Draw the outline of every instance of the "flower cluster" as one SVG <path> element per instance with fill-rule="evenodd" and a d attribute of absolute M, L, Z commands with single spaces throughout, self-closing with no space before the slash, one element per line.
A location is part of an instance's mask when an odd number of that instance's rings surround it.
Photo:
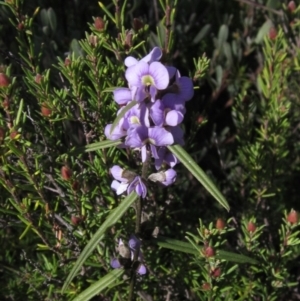
<path fill-rule="evenodd" d="M 141 151 L 142 162 L 145 162 L 149 156 L 154 158 L 155 169 L 160 170 L 163 164 L 169 165 L 171 169 L 151 175 L 149 179 L 153 181 L 157 181 L 167 186 L 173 183 L 176 177 L 176 173 L 172 168 L 178 163 L 178 159 L 165 147 L 174 144 L 184 144 L 183 132 L 180 126 L 185 113 L 185 102 L 189 100 L 193 97 L 193 84 L 191 79 L 180 75 L 179 71 L 175 67 L 169 66 L 165 66 L 159 61 L 162 56 L 161 48 L 155 47 L 150 53 L 139 61 L 130 56 L 125 59 L 126 72 L 125 76 L 128 83 L 128 88 L 124 87 L 115 89 L 113 93 L 115 102 L 122 107 L 117 112 L 122 116 L 116 126 L 112 129 L 112 124 L 107 125 L 105 129 L 105 134 L 108 139 L 115 140 L 122 138 L 124 142 L 123 146 Z M 115 179 L 111 187 L 119 194 L 125 191 L 129 192 L 135 190 L 140 196 L 145 197 L 147 192 L 146 186 L 141 178 L 137 176 L 130 180 L 122 175 L 122 169 L 113 167 L 111 171 Z"/>
<path fill-rule="evenodd" d="M 123 239 L 119 239 L 119 243 L 118 248 L 119 255 L 118 258 L 113 258 L 111 261 L 111 265 L 114 269 L 123 267 L 126 268 L 134 268 L 137 272 L 138 274 L 142 275 L 146 274 L 147 270 L 144 264 L 142 264 L 143 258 L 142 252 L 140 250 L 141 242 L 136 236 L 132 235 L 131 236 L 128 242 L 128 246 L 126 246 L 122 240 Z M 137 259 L 138 259 L 135 263 L 134 260 L 135 252 L 137 252 Z"/>

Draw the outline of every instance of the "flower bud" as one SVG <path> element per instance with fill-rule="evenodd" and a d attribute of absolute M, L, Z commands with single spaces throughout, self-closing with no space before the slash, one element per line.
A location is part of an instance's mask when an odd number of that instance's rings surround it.
<path fill-rule="evenodd" d="M 288 222 L 293 225 L 293 224 L 297 224 L 299 220 L 298 213 L 298 212 L 294 210 L 290 210 L 292 211 L 288 214 L 287 219 Z"/>
<path fill-rule="evenodd" d="M 269 31 L 269 37 L 272 41 L 273 40 L 277 37 L 277 31 L 275 27 L 271 27 Z"/>
<path fill-rule="evenodd" d="M 221 273 L 221 269 L 220 268 L 216 268 L 211 271 L 211 275 L 213 278 L 217 278 L 220 277 Z"/>
<path fill-rule="evenodd" d="M 1 145 L 5 137 L 5 129 L 2 127 L 0 127 L 0 143 Z"/>
<path fill-rule="evenodd" d="M 80 186 L 78 181 L 74 181 L 72 185 L 72 190 L 74 191 L 78 191 L 79 187 Z"/>
<path fill-rule="evenodd" d="M 47 117 L 51 115 L 52 113 L 52 111 L 44 102 L 41 107 L 41 112 L 43 116 Z"/>
<path fill-rule="evenodd" d="M 144 23 L 140 20 L 136 18 L 134 18 L 133 21 L 133 28 L 135 32 L 137 32 L 144 27 Z"/>
<path fill-rule="evenodd" d="M 219 218 L 218 220 L 217 218 L 216 225 L 216 229 L 221 230 L 223 230 L 225 227 L 225 223 L 223 219 Z"/>
<path fill-rule="evenodd" d="M 250 221 L 247 226 L 247 229 L 248 231 L 253 233 L 253 231 L 254 233 L 256 229 L 256 225 L 252 222 Z"/>
<path fill-rule="evenodd" d="M 205 249 L 205 256 L 209 258 L 214 256 L 215 254 L 215 252 L 213 248 L 209 246 Z"/>
<path fill-rule="evenodd" d="M 13 139 L 15 139 L 18 134 L 18 132 L 14 130 L 10 133 L 10 138 Z"/>
<path fill-rule="evenodd" d="M 35 77 L 34 81 L 38 84 L 40 84 L 43 78 L 44 77 L 40 74 L 37 74 Z"/>
<path fill-rule="evenodd" d="M 211 286 L 210 283 L 205 282 L 205 283 L 202 284 L 202 288 L 204 291 L 208 291 L 211 290 Z"/>
<path fill-rule="evenodd" d="M 63 166 L 61 169 L 61 175 L 64 180 L 70 180 L 70 179 L 72 175 L 72 170 L 67 166 Z"/>
<path fill-rule="evenodd" d="M 22 31 L 24 28 L 24 24 L 25 23 L 22 22 L 18 23 L 17 28 L 18 30 Z"/>
<path fill-rule="evenodd" d="M 66 57 L 68 58 L 65 58 L 64 64 L 66 67 L 70 65 L 71 63 L 71 62 L 70 58 Z"/>
<path fill-rule="evenodd" d="M 295 11 L 296 10 L 296 6 L 295 1 L 291 1 L 287 4 L 289 5 L 287 6 L 289 10 L 291 13 Z"/>
<path fill-rule="evenodd" d="M 0 73 L 0 88 L 9 86 L 10 82 L 10 80 L 6 74 L 2 73 Z"/>
<path fill-rule="evenodd" d="M 75 226 L 79 225 L 82 221 L 82 218 L 77 216 L 72 215 L 71 218 L 71 223 Z"/>
<path fill-rule="evenodd" d="M 100 17 L 96 17 L 94 21 L 94 25 L 95 29 L 99 31 L 103 31 L 105 28 L 105 24 L 104 20 Z"/>
<path fill-rule="evenodd" d="M 8 97 L 6 97 L 3 101 L 2 105 L 5 110 L 10 108 L 9 107 L 10 102 Z"/>

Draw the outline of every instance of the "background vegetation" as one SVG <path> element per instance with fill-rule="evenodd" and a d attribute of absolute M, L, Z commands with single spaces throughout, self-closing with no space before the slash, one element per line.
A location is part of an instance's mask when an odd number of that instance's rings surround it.
<path fill-rule="evenodd" d="M 135 210 L 130 207 L 114 226 L 109 227 L 77 275 L 63 293 L 61 289 L 81 252 L 112 211 L 123 202 L 111 190 L 110 168 L 114 163 L 136 168 L 136 160 L 130 153 L 116 148 L 101 148 L 95 143 L 105 141 L 104 126 L 114 120 L 117 108 L 112 96 L 113 87 L 125 85 L 123 60 L 129 55 L 141 58 L 157 45 L 164 50 L 163 62 L 178 68 L 182 75 L 193 77 L 195 95 L 188 103 L 183 127 L 185 135 L 185 149 L 217 185 L 229 204 L 231 211 L 226 211 L 198 182 L 182 164 L 177 166 L 178 177 L 175 185 L 165 189 L 153 187 L 146 201 L 142 237 L 147 275 L 137 277 L 133 300 L 300 300 L 300 242 L 298 217 L 300 186 L 299 78 L 300 60 L 299 6 L 293 1 L 267 0 L 137 1 L 106 1 L 0 0 L 0 208 L 0 300 L 72 300 L 111 271 L 110 261 L 116 254 L 117 238 L 127 240 L 135 226 Z M 128 300 L 129 282 L 126 273 L 93 295 L 92 300 Z M 159 235 L 152 235 L 153 229 L 159 229 Z"/>

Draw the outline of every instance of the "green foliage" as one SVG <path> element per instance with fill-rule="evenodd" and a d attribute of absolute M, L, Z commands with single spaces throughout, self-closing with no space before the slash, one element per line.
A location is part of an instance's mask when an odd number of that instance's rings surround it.
<path fill-rule="evenodd" d="M 300 26 L 299 19 L 300 7 L 293 8 L 291 1 L 232 1 L 231 6 L 225 1 L 105 1 L 8 0 L 0 2 L 0 217 L 0 273 L 0 300 L 278 300 L 297 300 L 300 294 L 299 279 L 300 234 L 299 229 L 299 176 L 300 140 L 299 129 L 300 107 L 299 89 L 300 53 L 298 45 Z M 167 188 L 151 185 L 149 197 L 143 202 L 139 232 L 136 224 L 140 205 L 135 192 L 123 199 L 111 191 L 110 167 L 116 163 L 135 171 L 141 165 L 133 152 L 118 148 L 121 141 L 107 141 L 103 130 L 108 123 L 116 124 L 126 109 L 116 117 L 117 108 L 112 93 L 115 87 L 125 86 L 124 59 L 130 55 L 141 59 L 154 46 L 162 47 L 164 64 L 176 66 L 182 73 L 194 79 L 195 96 L 188 103 L 183 126 L 186 144 L 183 148 L 176 145 L 168 147 L 181 160 L 175 185 Z M 109 261 L 117 255 L 116 245 L 119 237 L 126 241 L 133 232 L 140 234 L 147 274 L 139 277 L 132 268 L 112 270 Z"/>

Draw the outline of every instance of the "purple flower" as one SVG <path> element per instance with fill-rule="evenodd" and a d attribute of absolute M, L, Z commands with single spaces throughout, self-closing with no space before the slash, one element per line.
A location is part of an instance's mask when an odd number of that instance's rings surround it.
<path fill-rule="evenodd" d="M 111 188 L 117 193 L 115 194 L 119 195 L 126 191 L 129 195 L 132 191 L 134 191 L 140 196 L 144 198 L 146 197 L 147 193 L 147 188 L 143 181 L 141 177 L 138 176 L 134 173 L 123 169 L 117 165 L 115 165 L 110 169 L 111 173 L 114 178 L 113 183 L 112 181 Z"/>
<path fill-rule="evenodd" d="M 155 157 L 155 167 L 158 171 L 160 169 L 163 163 L 165 163 L 169 165 L 169 166 L 173 168 L 179 161 L 175 155 L 169 151 L 168 151 L 166 147 L 160 147 L 157 152 L 157 157 Z"/>
<path fill-rule="evenodd" d="M 176 179 L 177 174 L 175 170 L 173 169 L 169 169 L 166 171 L 159 171 L 161 172 L 151 174 L 148 178 L 150 180 L 154 182 L 160 182 L 162 185 L 167 186 L 168 186 L 174 183 Z"/>
<path fill-rule="evenodd" d="M 138 274 L 142 275 L 146 274 L 147 270 L 144 264 L 142 264 L 143 258 L 142 252 L 140 250 L 141 243 L 139 239 L 134 235 L 131 235 L 129 240 L 128 243 L 129 248 L 123 243 L 122 239 L 119 239 L 118 251 L 120 256 L 117 258 L 113 258 L 111 261 L 111 267 L 115 269 L 117 268 L 121 268 L 123 266 L 126 268 L 130 268 L 133 266 L 133 262 L 135 254 L 137 251 L 138 265 L 136 269 L 136 270 Z"/>
<path fill-rule="evenodd" d="M 148 55 L 141 59 L 141 61 L 143 61 L 147 63 L 150 63 L 155 61 L 159 61 L 162 55 L 162 52 L 160 48 L 158 47 L 154 47 L 150 53 Z M 124 62 L 126 67 L 130 67 L 133 66 L 139 62 L 138 60 L 131 56 L 130 56 L 126 58 Z"/>
<path fill-rule="evenodd" d="M 121 105 L 125 105 L 132 100 L 132 91 L 130 89 L 126 88 L 116 88 L 113 92 L 114 96 L 114 100 L 115 100 L 117 104 Z"/>
<path fill-rule="evenodd" d="M 148 89 L 151 96 L 151 100 L 154 101 L 157 90 L 162 90 L 166 89 L 169 83 L 169 75 L 168 71 L 164 65 L 159 62 L 152 62 L 149 66 L 149 64 L 143 61 L 139 61 L 138 63 L 130 67 L 126 71 L 125 76 L 128 82 L 130 88 L 136 87 L 137 89 L 135 99 L 139 102 L 143 101 L 147 95 Z"/>

